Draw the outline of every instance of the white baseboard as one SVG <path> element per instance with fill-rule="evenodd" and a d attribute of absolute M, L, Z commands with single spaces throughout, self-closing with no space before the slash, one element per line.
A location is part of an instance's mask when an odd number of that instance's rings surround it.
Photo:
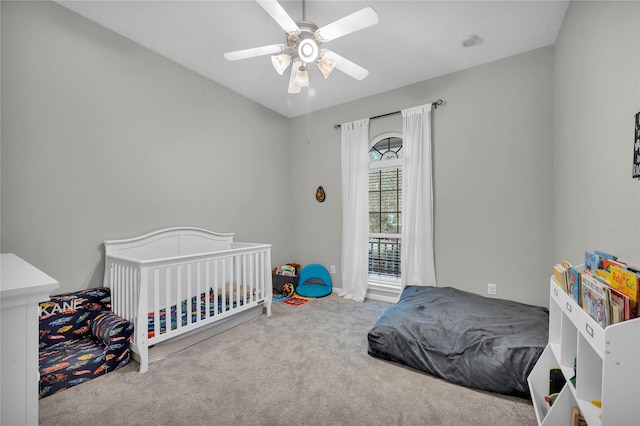
<path fill-rule="evenodd" d="M 367 291 L 366 296 L 365 294 L 365 299 L 369 299 L 374 300 L 386 302 L 394 304 L 399 300 L 399 294 L 393 295 L 386 295 L 378 294 Z M 338 294 L 342 291 L 342 288 L 335 288 L 335 286 L 331 292 Z"/>
<path fill-rule="evenodd" d="M 365 296 L 366 299 L 370 299 L 380 301 L 386 302 L 394 304 L 398 301 L 399 297 L 399 295 L 394 296 L 390 296 L 382 295 L 368 292 Z"/>

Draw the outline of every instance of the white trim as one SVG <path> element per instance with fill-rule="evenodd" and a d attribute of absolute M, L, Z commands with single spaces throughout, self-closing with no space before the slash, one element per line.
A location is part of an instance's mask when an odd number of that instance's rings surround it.
<path fill-rule="evenodd" d="M 400 293 L 399 292 L 397 296 L 389 296 L 378 294 L 372 293 L 368 290 L 365 296 L 365 299 L 375 300 L 389 303 L 394 304 L 399 300 Z M 339 294 L 342 290 L 343 289 L 334 287 L 332 290 L 332 294 L 333 293 Z"/>
<path fill-rule="evenodd" d="M 396 158 L 398 159 L 377 161 L 372 162 L 369 159 L 369 171 L 383 169 L 394 169 L 392 168 L 402 169 L 402 158 Z M 397 138 L 402 140 L 403 136 L 401 132 L 386 132 L 379 135 L 370 140 L 368 151 L 367 155 L 376 144 L 381 141 L 388 138 Z"/>
<path fill-rule="evenodd" d="M 398 300 L 402 291 L 401 280 L 387 277 L 377 277 L 374 275 L 369 275 L 368 286 L 366 296 L 371 299 L 384 301 L 392 303 L 396 303 Z"/>
<path fill-rule="evenodd" d="M 373 286 L 375 290 L 384 291 L 390 291 L 395 292 L 396 289 L 401 293 L 402 281 L 401 276 L 396 278 L 387 275 L 372 273 L 368 273 L 368 285 L 369 287 Z M 379 238 L 374 236 L 370 233 L 370 237 L 375 238 Z M 397 235 L 395 234 L 381 234 L 384 235 Z"/>
<path fill-rule="evenodd" d="M 395 233 L 369 233 L 369 237 L 371 238 L 390 239 L 396 239 L 400 241 L 401 241 L 401 234 Z"/>
<path fill-rule="evenodd" d="M 393 304 L 397 303 L 399 299 L 399 294 L 397 297 L 385 296 L 372 293 L 368 291 L 365 296 L 365 299 L 369 299 L 374 300 L 386 302 Z"/>
<path fill-rule="evenodd" d="M 403 139 L 403 137 L 402 132 L 397 132 L 393 131 L 395 132 L 386 132 L 376 136 L 376 137 L 372 138 L 369 145 L 369 151 L 377 143 L 382 140 L 385 139 L 393 137 L 401 139 Z"/>
<path fill-rule="evenodd" d="M 384 169 L 398 169 L 402 170 L 402 159 L 398 157 L 398 159 L 378 161 L 369 163 L 369 171 L 379 170 Z"/>
<path fill-rule="evenodd" d="M 382 291 L 396 293 L 400 294 L 401 290 L 401 280 L 389 278 L 385 279 L 384 277 L 374 278 L 370 275 L 368 282 L 368 287 L 373 290 L 378 291 Z"/>

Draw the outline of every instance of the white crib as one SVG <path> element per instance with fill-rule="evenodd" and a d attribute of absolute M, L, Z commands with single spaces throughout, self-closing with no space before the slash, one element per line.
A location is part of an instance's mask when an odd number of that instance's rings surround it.
<path fill-rule="evenodd" d="M 129 239 L 105 241 L 105 266 L 104 283 L 112 291 L 112 308 L 115 313 L 133 322 L 136 328 L 130 346 L 140 365 L 140 372 L 148 371 L 149 347 L 156 344 L 263 305 L 267 315 L 271 315 L 272 286 L 270 260 L 271 244 L 233 243 L 233 233 L 218 233 L 199 228 L 187 227 L 178 227 L 160 230 Z"/>

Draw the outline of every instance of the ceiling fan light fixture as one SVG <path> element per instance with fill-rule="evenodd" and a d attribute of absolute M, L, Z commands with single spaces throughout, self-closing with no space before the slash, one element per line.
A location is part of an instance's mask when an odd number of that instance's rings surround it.
<path fill-rule="evenodd" d="M 333 71 L 335 67 L 336 63 L 326 58 L 322 57 L 318 62 L 318 68 L 326 80 L 328 78 Z"/>
<path fill-rule="evenodd" d="M 292 94 L 300 93 L 302 87 L 310 86 L 307 66 L 314 61 L 326 80 L 335 68 L 357 80 L 361 80 L 367 76 L 369 72 L 358 65 L 331 51 L 324 49 L 320 50 L 320 46 L 324 43 L 379 23 L 377 14 L 372 8 L 366 7 L 320 28 L 314 23 L 306 20 L 306 0 L 302 0 L 302 20 L 297 22 L 293 20 L 280 4 L 278 0 L 255 0 L 286 33 L 286 44 L 276 44 L 228 52 L 223 55 L 228 61 L 233 61 L 266 55 L 270 55 L 273 67 L 281 76 L 291 63 L 288 92 Z"/>
<path fill-rule="evenodd" d="M 291 62 L 291 57 L 287 54 L 281 54 L 279 55 L 275 55 L 271 56 L 271 60 L 274 67 L 277 72 L 282 75 L 287 68 Z"/>
<path fill-rule="evenodd" d="M 318 56 L 318 46 L 313 39 L 308 38 L 303 40 L 299 43 L 298 50 L 298 54 L 301 60 L 306 63 L 310 63 L 315 61 Z"/>
<path fill-rule="evenodd" d="M 310 85 L 310 81 L 309 80 L 307 71 L 305 67 L 304 66 L 300 66 L 295 78 L 294 83 L 296 86 L 301 87 L 306 87 Z"/>

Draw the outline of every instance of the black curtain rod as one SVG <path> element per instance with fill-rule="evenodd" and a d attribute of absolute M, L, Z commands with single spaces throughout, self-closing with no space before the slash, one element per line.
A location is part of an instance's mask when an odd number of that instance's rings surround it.
<path fill-rule="evenodd" d="M 388 113 L 372 117 L 370 117 L 370 121 L 371 120 L 384 117 L 401 113 L 403 111 L 396 111 Z M 443 104 L 443 100 L 439 99 L 431 104 L 434 108 L 435 109 Z M 341 128 L 341 124 L 334 124 L 334 129 L 336 129 Z"/>

